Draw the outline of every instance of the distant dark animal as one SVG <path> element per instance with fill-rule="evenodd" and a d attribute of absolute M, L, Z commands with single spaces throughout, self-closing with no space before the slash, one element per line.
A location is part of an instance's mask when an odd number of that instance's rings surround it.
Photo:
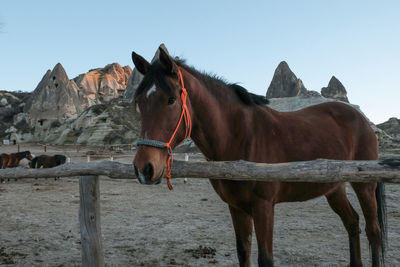
<path fill-rule="evenodd" d="M 323 103 L 292 112 L 279 112 L 267 106 L 265 97 L 249 94 L 244 88 L 227 83 L 220 79 L 197 71 L 180 60 L 171 58 L 164 49 L 160 47 L 159 59 L 152 63 L 132 52 L 132 59 L 137 70 L 145 76 L 135 92 L 134 100 L 139 107 L 141 119 L 141 137 L 138 141 L 138 149 L 133 162 L 136 176 L 141 184 L 158 184 L 165 174 L 168 183 L 170 175 L 172 149 L 182 142 L 186 137 L 190 137 L 208 159 L 216 161 L 244 160 L 262 163 L 276 163 L 313 160 L 319 158 L 343 160 L 378 160 L 378 143 L 375 133 L 363 115 L 351 106 L 336 102 Z M 345 184 L 337 182 L 321 183 L 241 181 L 215 179 L 210 181 L 217 194 L 228 204 L 236 236 L 237 254 L 241 266 L 250 266 L 252 231 L 255 230 L 258 246 L 258 266 L 273 266 L 273 243 L 274 205 L 283 202 L 304 201 L 324 195 L 334 212 L 338 214 L 348 233 L 350 266 L 362 266 L 360 242 L 359 217 L 347 198 Z M 350 183 L 357 196 L 365 218 L 366 230 L 372 257 L 372 266 L 382 266 L 384 253 L 385 233 L 384 184 L 372 182 Z"/>
<path fill-rule="evenodd" d="M 32 156 L 30 152 L 31 151 L 26 151 L 22 152 L 14 153 L 10 154 L 6 154 L 4 153 L 0 155 L 0 161 L 1 165 L 0 167 L 4 169 L 7 168 L 11 168 L 18 167 L 20 161 L 25 158 L 29 160 L 32 160 Z"/>
<path fill-rule="evenodd" d="M 57 155 L 51 156 L 45 155 L 41 155 L 36 157 L 31 161 L 30 166 L 32 168 L 50 168 L 58 166 L 65 163 L 66 161 L 66 156 L 62 155 Z"/>
<path fill-rule="evenodd" d="M 391 159 L 387 159 L 383 160 L 380 162 L 378 163 L 381 165 L 387 165 L 393 168 L 400 168 L 400 158 L 395 158 Z"/>
<path fill-rule="evenodd" d="M 66 161 L 66 156 L 62 155 L 57 155 L 51 156 L 45 155 L 41 155 L 37 157 L 36 157 L 31 161 L 30 166 L 32 168 L 50 168 L 58 166 L 64 164 Z M 57 180 L 58 176 L 53 179 Z"/>

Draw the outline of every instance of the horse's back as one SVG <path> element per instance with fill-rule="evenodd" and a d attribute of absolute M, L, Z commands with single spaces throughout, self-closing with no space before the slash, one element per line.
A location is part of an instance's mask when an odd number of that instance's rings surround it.
<path fill-rule="evenodd" d="M 288 153 L 297 157 L 292 161 L 307 160 L 311 160 L 317 158 L 325 158 L 343 160 L 358 160 L 377 159 L 378 155 L 378 145 L 376 136 L 368 121 L 359 111 L 347 104 L 336 102 L 328 102 L 308 107 L 294 112 L 281 113 L 287 120 L 281 123 L 290 124 L 285 127 L 290 130 L 286 133 L 295 141 L 297 146 L 304 149 L 298 153 L 292 153 L 296 150 L 295 143 L 291 144 L 295 147 L 287 149 Z"/>
<path fill-rule="evenodd" d="M 347 104 L 338 102 L 329 102 L 324 104 L 321 104 L 322 110 L 326 110 L 335 120 L 338 125 L 350 132 L 349 134 L 353 135 L 355 151 L 353 160 L 373 160 L 378 159 L 378 141 L 375 133 L 366 117 L 362 113 L 356 109 Z"/>

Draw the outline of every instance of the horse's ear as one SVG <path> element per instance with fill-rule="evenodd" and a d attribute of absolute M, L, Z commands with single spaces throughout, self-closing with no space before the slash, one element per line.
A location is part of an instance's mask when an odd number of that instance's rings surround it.
<path fill-rule="evenodd" d="M 159 59 L 162 66 L 167 73 L 172 74 L 177 74 L 178 67 L 177 66 L 174 61 L 169 55 L 167 51 L 161 46 L 159 48 Z"/>
<path fill-rule="evenodd" d="M 151 64 L 147 61 L 141 56 L 137 54 L 134 52 L 132 52 L 132 60 L 134 64 L 136 69 L 143 75 L 145 75 L 147 72 Z"/>

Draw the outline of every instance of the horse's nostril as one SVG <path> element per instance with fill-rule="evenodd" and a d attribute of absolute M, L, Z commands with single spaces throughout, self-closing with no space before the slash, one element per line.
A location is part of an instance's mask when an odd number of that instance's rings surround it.
<path fill-rule="evenodd" d="M 138 170 L 135 164 L 134 166 L 134 170 L 136 177 L 140 177 L 139 176 Z"/>
<path fill-rule="evenodd" d="M 148 165 L 147 163 L 143 169 L 143 175 L 147 178 L 145 179 L 151 180 L 154 174 L 154 168 L 152 164 L 150 163 L 148 163 Z"/>

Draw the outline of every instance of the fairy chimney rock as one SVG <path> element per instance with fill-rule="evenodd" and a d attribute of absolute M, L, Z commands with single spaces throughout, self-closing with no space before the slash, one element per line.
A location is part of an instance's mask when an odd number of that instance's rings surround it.
<path fill-rule="evenodd" d="M 87 98 L 80 92 L 78 87 L 74 81 L 70 81 L 62 65 L 58 62 L 51 72 L 48 70 L 32 94 L 32 97 L 26 105 L 24 109 L 28 116 L 31 126 L 35 126 L 39 123 L 41 126 L 56 121 L 63 122 L 69 119 L 75 118 L 80 113 L 89 105 Z"/>
<path fill-rule="evenodd" d="M 266 94 L 267 98 L 275 98 L 290 97 L 302 95 L 306 94 L 307 90 L 300 79 L 298 79 L 294 73 L 290 69 L 288 65 L 285 61 L 282 61 L 275 70 L 274 75 Z"/>
<path fill-rule="evenodd" d="M 349 103 L 347 96 L 347 92 L 345 88 L 339 80 L 334 76 L 332 76 L 327 87 L 323 87 L 321 90 L 321 95 L 327 98 L 337 99 L 338 100 Z"/>
<path fill-rule="evenodd" d="M 103 68 L 92 69 L 87 73 L 82 74 L 73 79 L 74 80 L 83 94 L 85 94 L 91 102 L 91 104 L 96 104 L 111 100 L 112 99 L 124 95 L 130 77 L 132 73 L 132 69 L 128 66 L 123 67 L 117 63 L 113 63 L 107 65 Z"/>

